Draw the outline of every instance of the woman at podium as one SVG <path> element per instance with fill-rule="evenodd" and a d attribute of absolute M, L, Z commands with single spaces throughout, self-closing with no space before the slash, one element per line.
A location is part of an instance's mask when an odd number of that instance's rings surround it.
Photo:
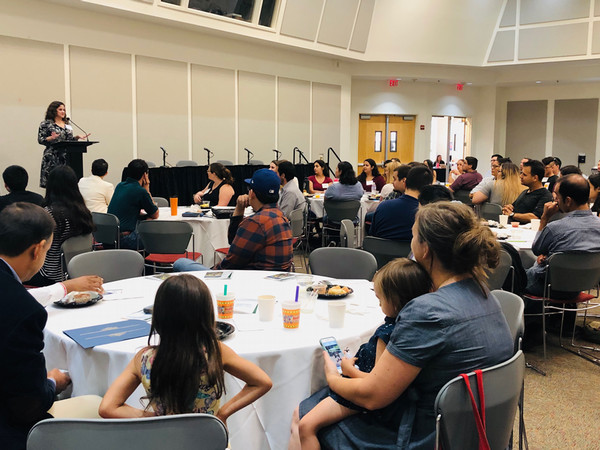
<path fill-rule="evenodd" d="M 53 144 L 59 141 L 84 139 L 87 136 L 73 136 L 73 130 L 67 119 L 65 104 L 59 101 L 53 101 L 48 107 L 45 116 L 45 120 L 40 124 L 38 132 L 38 143 L 45 146 L 41 166 L 40 187 L 46 188 L 47 177 L 51 170 L 58 166 L 66 164 L 66 154 L 65 150 L 53 148 Z"/>

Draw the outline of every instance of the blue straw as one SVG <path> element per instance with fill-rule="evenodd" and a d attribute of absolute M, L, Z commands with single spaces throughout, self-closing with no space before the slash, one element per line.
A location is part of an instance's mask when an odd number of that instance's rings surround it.
<path fill-rule="evenodd" d="M 295 302 L 298 302 L 299 294 L 299 287 L 297 284 L 296 289 L 295 298 Z"/>

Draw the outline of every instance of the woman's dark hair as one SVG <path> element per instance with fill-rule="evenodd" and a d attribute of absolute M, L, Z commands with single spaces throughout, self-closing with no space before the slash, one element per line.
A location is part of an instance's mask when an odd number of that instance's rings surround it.
<path fill-rule="evenodd" d="M 450 201 L 454 200 L 453 193 L 446 187 L 442 185 L 432 185 L 430 184 L 423 187 L 420 191 L 420 193 L 418 198 L 420 205 L 425 205 L 441 201 Z"/>
<path fill-rule="evenodd" d="M 226 184 L 233 185 L 234 181 L 230 170 L 226 168 L 223 164 L 214 162 L 210 164 L 209 169 L 213 173 Z"/>
<path fill-rule="evenodd" d="M 353 168 L 351 164 L 347 161 L 343 161 L 338 164 L 339 176 L 339 183 L 346 185 L 354 185 L 358 182 Z"/>
<path fill-rule="evenodd" d="M 323 170 L 323 174 L 325 177 L 329 177 L 329 169 L 327 165 L 323 160 L 319 159 L 314 161 L 313 165 L 316 164 L 318 164 Z"/>
<path fill-rule="evenodd" d="M 488 227 L 480 224 L 472 209 L 460 202 L 438 202 L 419 207 L 415 221 L 417 225 L 417 239 L 422 243 L 426 243 L 432 253 L 439 261 L 444 269 L 456 275 L 469 274 L 476 280 L 485 293 L 484 285 L 487 279 L 485 267 L 494 268 L 498 265 L 500 245 Z"/>
<path fill-rule="evenodd" d="M 380 175 L 376 162 L 372 159 L 368 158 L 363 161 L 370 163 L 369 164 L 372 168 L 372 177 L 374 178 Z M 366 174 L 363 170 L 359 176 L 356 179 L 362 183 L 366 183 Z"/>
<path fill-rule="evenodd" d="M 148 342 L 149 346 L 155 333 L 160 336 L 160 344 L 154 347 L 155 357 L 151 370 L 149 404 L 158 403 L 164 406 L 166 414 L 178 414 L 192 412 L 202 376 L 206 377 L 208 385 L 215 387 L 217 397 L 221 397 L 225 390 L 222 358 L 216 331 L 216 326 L 211 294 L 207 286 L 199 279 L 191 275 L 185 274 L 169 278 L 161 284 L 156 294 L 151 327 Z"/>
<path fill-rule="evenodd" d="M 64 103 L 60 101 L 53 101 L 48 107 L 45 116 L 45 120 L 55 121 L 54 120 L 57 114 L 57 110 L 60 106 L 64 106 Z"/>
<path fill-rule="evenodd" d="M 432 172 L 433 168 L 433 162 L 429 159 L 425 159 L 427 160 L 424 160 L 423 164 L 427 166 Z"/>
<path fill-rule="evenodd" d="M 600 173 L 595 173 L 591 175 L 590 175 L 588 179 L 589 183 L 597 190 L 600 186 Z M 600 195 L 598 195 L 594 203 L 591 208 L 592 212 L 596 212 L 600 211 Z"/>
<path fill-rule="evenodd" d="M 55 219 L 60 222 L 64 219 L 68 220 L 71 232 L 73 236 L 91 233 L 94 227 L 91 213 L 86 206 L 82 196 L 79 190 L 77 176 L 71 167 L 65 165 L 61 165 L 52 170 L 49 175 L 47 181 L 45 201 L 45 206 L 50 208 Z"/>

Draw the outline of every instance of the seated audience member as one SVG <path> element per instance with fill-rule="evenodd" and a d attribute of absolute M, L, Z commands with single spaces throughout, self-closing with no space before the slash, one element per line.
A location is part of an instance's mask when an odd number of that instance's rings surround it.
<path fill-rule="evenodd" d="M 42 206 L 44 201 L 43 197 L 39 194 L 26 190 L 28 182 L 28 172 L 22 167 L 17 165 L 13 165 L 6 168 L 2 174 L 5 187 L 9 194 L 0 197 L 0 211 L 10 204 L 17 202 L 27 202 Z"/>
<path fill-rule="evenodd" d="M 52 242 L 55 224 L 51 216 L 39 206 L 29 203 L 20 202 L 7 206 L 0 214 L 0 306 L 0 354 L 3 364 L 3 381 L 0 387 L 2 402 L 0 409 L 0 446 L 4 449 L 25 450 L 28 431 L 38 421 L 52 417 L 48 412 L 54 402 L 55 396 L 66 388 L 71 381 L 68 375 L 55 368 L 46 373 L 46 362 L 42 350 L 44 346 L 43 332 L 47 319 L 47 312 L 28 292 L 22 283 L 35 275 L 41 267 Z"/>
<path fill-rule="evenodd" d="M 423 161 L 423 165 L 425 165 L 431 171 L 433 180 L 433 183 L 437 183 L 437 172 L 434 170 L 433 163 L 430 159 L 427 159 Z"/>
<path fill-rule="evenodd" d="M 572 165 L 568 165 L 561 168 L 560 173 L 561 176 L 565 176 L 571 174 L 577 174 L 582 175 L 582 173 L 580 169 L 576 166 Z"/>
<path fill-rule="evenodd" d="M 339 396 L 368 411 L 345 418 L 339 422 L 321 429 L 318 436 L 320 445 L 326 448 L 399 448 L 430 449 L 434 447 L 435 433 L 435 421 L 434 401 L 441 387 L 456 376 L 476 369 L 489 367 L 509 359 L 514 354 L 514 343 L 500 305 L 486 287 L 484 266 L 497 267 L 500 246 L 489 228 L 481 225 L 472 210 L 466 205 L 454 202 L 439 202 L 419 208 L 413 230 L 412 249 L 415 259 L 431 277 L 433 291 L 412 299 L 398 314 L 389 342 L 371 371 L 360 378 L 344 378 L 337 370 L 335 363 L 324 353 L 325 374 L 329 388 Z M 301 421 L 321 399 L 314 396 L 300 403 L 298 414 Z M 290 444 L 298 443 L 294 427 Z"/>
<path fill-rule="evenodd" d="M 600 219 L 591 212 L 588 205 L 589 189 L 589 184 L 581 175 L 571 174 L 558 179 L 556 191 L 556 201 L 550 201 L 545 204 L 540 223 L 540 231 L 536 236 L 532 249 L 533 253 L 538 257 L 535 265 L 526 271 L 528 280 L 526 291 L 537 296 L 543 295 L 544 279 L 547 259 L 555 253 L 560 252 L 600 252 Z M 554 298 L 566 299 L 575 297 L 578 293 L 553 293 Z M 551 217 L 560 211 L 566 214 L 562 219 L 550 222 Z"/>
<path fill-rule="evenodd" d="M 88 276 L 83 276 L 66 280 L 55 284 L 43 287 L 29 289 L 28 292 L 44 307 L 54 302 L 59 300 L 71 292 L 92 291 L 102 294 L 104 290 L 102 286 L 103 282 L 103 278 L 93 275 Z"/>
<path fill-rule="evenodd" d="M 542 159 L 541 161 L 545 168 L 544 179 L 545 177 L 544 185 L 551 193 L 554 192 L 554 186 L 560 174 L 555 174 L 555 169 L 557 166 L 555 157 L 550 156 Z"/>
<path fill-rule="evenodd" d="M 235 194 L 233 186 L 234 179 L 229 169 L 220 163 L 211 163 L 207 171 L 209 182 L 205 189 L 196 193 L 193 199 L 196 204 L 204 203 L 208 203 L 212 206 L 235 206 Z"/>
<path fill-rule="evenodd" d="M 314 175 L 308 176 L 309 184 L 309 194 L 319 193 L 323 193 L 334 181 L 329 177 L 329 170 L 326 163 L 322 160 L 319 159 L 314 162 Z"/>
<path fill-rule="evenodd" d="M 211 293 L 205 283 L 190 274 L 168 278 L 159 286 L 155 299 L 148 345 L 137 353 L 120 376 L 110 386 L 99 407 L 100 416 L 107 418 L 124 418 L 191 413 L 213 414 L 225 424 L 232 414 L 250 404 L 268 392 L 272 385 L 269 376 L 259 367 L 239 356 L 228 346 L 219 342 L 216 333 L 215 319 Z M 228 373 L 245 383 L 240 392 L 221 405 L 220 399 L 225 392 L 224 372 Z M 126 401 L 141 382 L 149 399 L 147 407 L 142 409 L 127 405 Z M 160 345 L 151 345 L 156 335 L 160 335 Z"/>
<path fill-rule="evenodd" d="M 519 169 L 521 173 L 523 171 L 524 163 L 530 161 L 531 159 L 527 157 L 525 157 L 521 159 Z"/>
<path fill-rule="evenodd" d="M 451 170 L 449 174 L 449 178 L 448 181 L 449 183 L 453 183 L 458 177 L 464 173 L 464 168 L 465 160 L 463 159 L 458 159 L 456 163 L 456 168 Z"/>
<path fill-rule="evenodd" d="M 434 164 L 434 168 L 445 168 L 445 163 L 442 158 L 442 156 L 443 155 L 439 154 L 436 156 L 436 160 Z"/>
<path fill-rule="evenodd" d="M 335 176 L 340 181 L 329 186 L 325 193 L 325 199 L 344 201 L 357 200 L 361 200 L 364 192 L 362 185 L 357 179 L 352 165 L 346 161 L 342 161 L 337 165 Z"/>
<path fill-rule="evenodd" d="M 43 265 L 39 272 L 27 284 L 34 286 L 47 286 L 62 281 L 66 278 L 65 268 L 61 262 L 61 246 L 68 239 L 72 237 L 89 234 L 93 231 L 94 226 L 91 214 L 87 208 L 79 191 L 77 181 L 77 176 L 71 167 L 64 165 L 53 168 L 48 177 L 46 187 L 45 208 L 54 219 L 56 225 L 51 246 L 47 254 Z"/>
<path fill-rule="evenodd" d="M 253 175 L 252 179 L 245 179 L 250 188 L 249 194 L 238 197 L 236 208 L 231 218 L 228 233 L 229 241 L 231 245 L 227 255 L 221 263 L 216 265 L 214 269 L 236 269 L 290 271 L 293 254 L 292 233 L 289 223 L 276 204 L 279 197 L 280 179 L 276 172 L 269 169 L 259 169 Z M 174 263 L 173 270 L 179 272 L 202 270 L 208 270 L 205 266 L 185 258 L 181 258 Z M 246 206 L 251 206 L 255 213 L 247 218 L 243 216 Z"/>
<path fill-rule="evenodd" d="M 394 185 L 394 174 L 397 168 L 401 166 L 399 162 L 391 160 L 384 164 L 384 178 L 386 179 L 386 183 L 381 190 L 380 197 L 382 201 L 388 199 L 390 200 L 399 196 L 398 191 L 395 190 Z"/>
<path fill-rule="evenodd" d="M 383 203 L 376 209 L 370 229 L 370 234 L 373 236 L 387 239 L 407 241 L 412 239 L 412 229 L 419 204 L 418 198 L 421 190 L 423 187 L 432 183 L 432 175 L 430 170 L 424 166 L 417 166 L 410 170 L 406 178 L 406 189 L 404 195 L 396 199 Z"/>
<path fill-rule="evenodd" d="M 395 168 L 391 169 L 392 179 L 392 186 L 393 190 L 386 196 L 384 198 L 382 192 L 381 202 L 395 199 L 403 195 L 406 189 L 406 178 L 412 166 L 398 163 L 394 161 L 389 163 Z"/>
<path fill-rule="evenodd" d="M 552 195 L 543 185 L 541 181 L 544 173 L 544 166 L 540 161 L 527 159 L 523 164 L 523 168 L 520 176 L 522 184 L 527 187 L 517 198 L 512 204 L 507 204 L 503 206 L 503 214 L 509 215 L 510 221 L 518 221 L 521 223 L 527 223 L 534 219 L 542 217 L 545 202 L 552 201 Z"/>
<path fill-rule="evenodd" d="M 279 171 L 277 169 L 279 162 L 279 160 L 272 160 L 269 165 L 269 170 L 275 171 L 275 172 Z"/>
<path fill-rule="evenodd" d="M 130 249 L 138 249 L 138 239 L 136 229 L 138 220 L 151 219 L 157 219 L 159 216 L 159 211 L 151 196 L 150 191 L 149 171 L 147 163 L 141 159 L 135 159 L 130 162 L 127 169 L 127 179 L 117 185 L 111 201 L 108 208 L 108 213 L 115 215 L 119 219 L 120 223 L 121 236 L 120 241 L 121 248 Z M 142 215 L 141 210 L 145 210 L 145 215 Z"/>
<path fill-rule="evenodd" d="M 487 201 L 500 205 L 505 205 L 514 202 L 516 199 L 525 188 L 520 181 L 519 170 L 517 166 L 510 162 L 501 162 L 505 160 L 501 160 L 498 162 L 493 162 L 492 174 L 495 174 L 496 179 L 489 178 L 484 180 L 472 190 L 471 199 L 473 204 L 481 204 Z M 502 164 L 498 168 L 493 167 L 500 162 Z"/>
<path fill-rule="evenodd" d="M 306 200 L 300 190 L 298 183 L 298 179 L 296 176 L 296 171 L 294 165 L 288 161 L 280 161 L 278 167 L 278 174 L 280 178 L 282 187 L 277 205 L 287 218 L 293 210 L 304 207 L 306 203 Z"/>
<path fill-rule="evenodd" d="M 595 173 L 588 178 L 588 182 L 590 186 L 590 192 L 588 201 L 591 206 L 592 212 L 596 213 L 600 212 L 600 173 Z"/>
<path fill-rule="evenodd" d="M 453 193 L 446 187 L 442 185 L 428 185 L 422 187 L 418 198 L 420 206 L 425 205 L 430 203 L 434 203 L 440 201 L 454 201 Z"/>
<path fill-rule="evenodd" d="M 114 191 L 114 186 L 110 183 L 103 180 L 108 172 L 108 163 L 103 159 L 97 159 L 92 164 L 92 175 L 89 177 L 81 178 L 78 183 L 81 194 L 88 209 L 92 212 L 106 213 Z"/>
<path fill-rule="evenodd" d="M 364 191 L 369 192 L 376 191 L 374 190 L 381 191 L 385 183 L 385 179 L 379 172 L 377 165 L 373 159 L 369 158 L 363 161 L 363 170 L 357 179 L 361 184 Z"/>
<path fill-rule="evenodd" d="M 465 162 L 463 166 L 464 173 L 457 177 L 455 181 L 451 184 L 449 188 L 452 192 L 456 192 L 458 190 L 467 190 L 469 191 L 475 187 L 482 179 L 482 175 L 476 171 L 478 163 L 478 159 L 470 156 L 465 158 Z"/>

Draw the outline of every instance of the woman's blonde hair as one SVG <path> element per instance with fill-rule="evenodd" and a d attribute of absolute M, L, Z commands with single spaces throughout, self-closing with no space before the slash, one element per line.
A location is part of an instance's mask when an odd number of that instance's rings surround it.
<path fill-rule="evenodd" d="M 502 188 L 502 205 L 512 204 L 526 187 L 521 184 L 520 179 L 518 166 L 509 162 L 501 164 L 501 172 L 502 176 L 501 180 L 495 181 L 495 186 Z"/>
<path fill-rule="evenodd" d="M 423 267 L 418 263 L 407 258 L 398 258 L 389 262 L 376 273 L 373 279 L 374 287 L 394 309 L 396 315 L 412 299 L 430 292 L 432 284 L 430 277 Z"/>
<path fill-rule="evenodd" d="M 388 162 L 385 167 L 386 169 L 386 183 L 388 184 L 393 183 L 393 175 L 394 171 L 402 164 L 400 162 L 391 160 L 393 161 Z"/>
<path fill-rule="evenodd" d="M 444 269 L 457 275 L 470 274 L 478 283 L 485 293 L 484 286 L 487 280 L 486 267 L 495 268 L 498 264 L 500 246 L 488 226 L 481 225 L 472 209 L 462 203 L 452 202 L 439 202 L 419 207 L 416 217 L 417 231 L 417 238 L 419 242 L 426 243 L 429 249 L 441 264 Z"/>

